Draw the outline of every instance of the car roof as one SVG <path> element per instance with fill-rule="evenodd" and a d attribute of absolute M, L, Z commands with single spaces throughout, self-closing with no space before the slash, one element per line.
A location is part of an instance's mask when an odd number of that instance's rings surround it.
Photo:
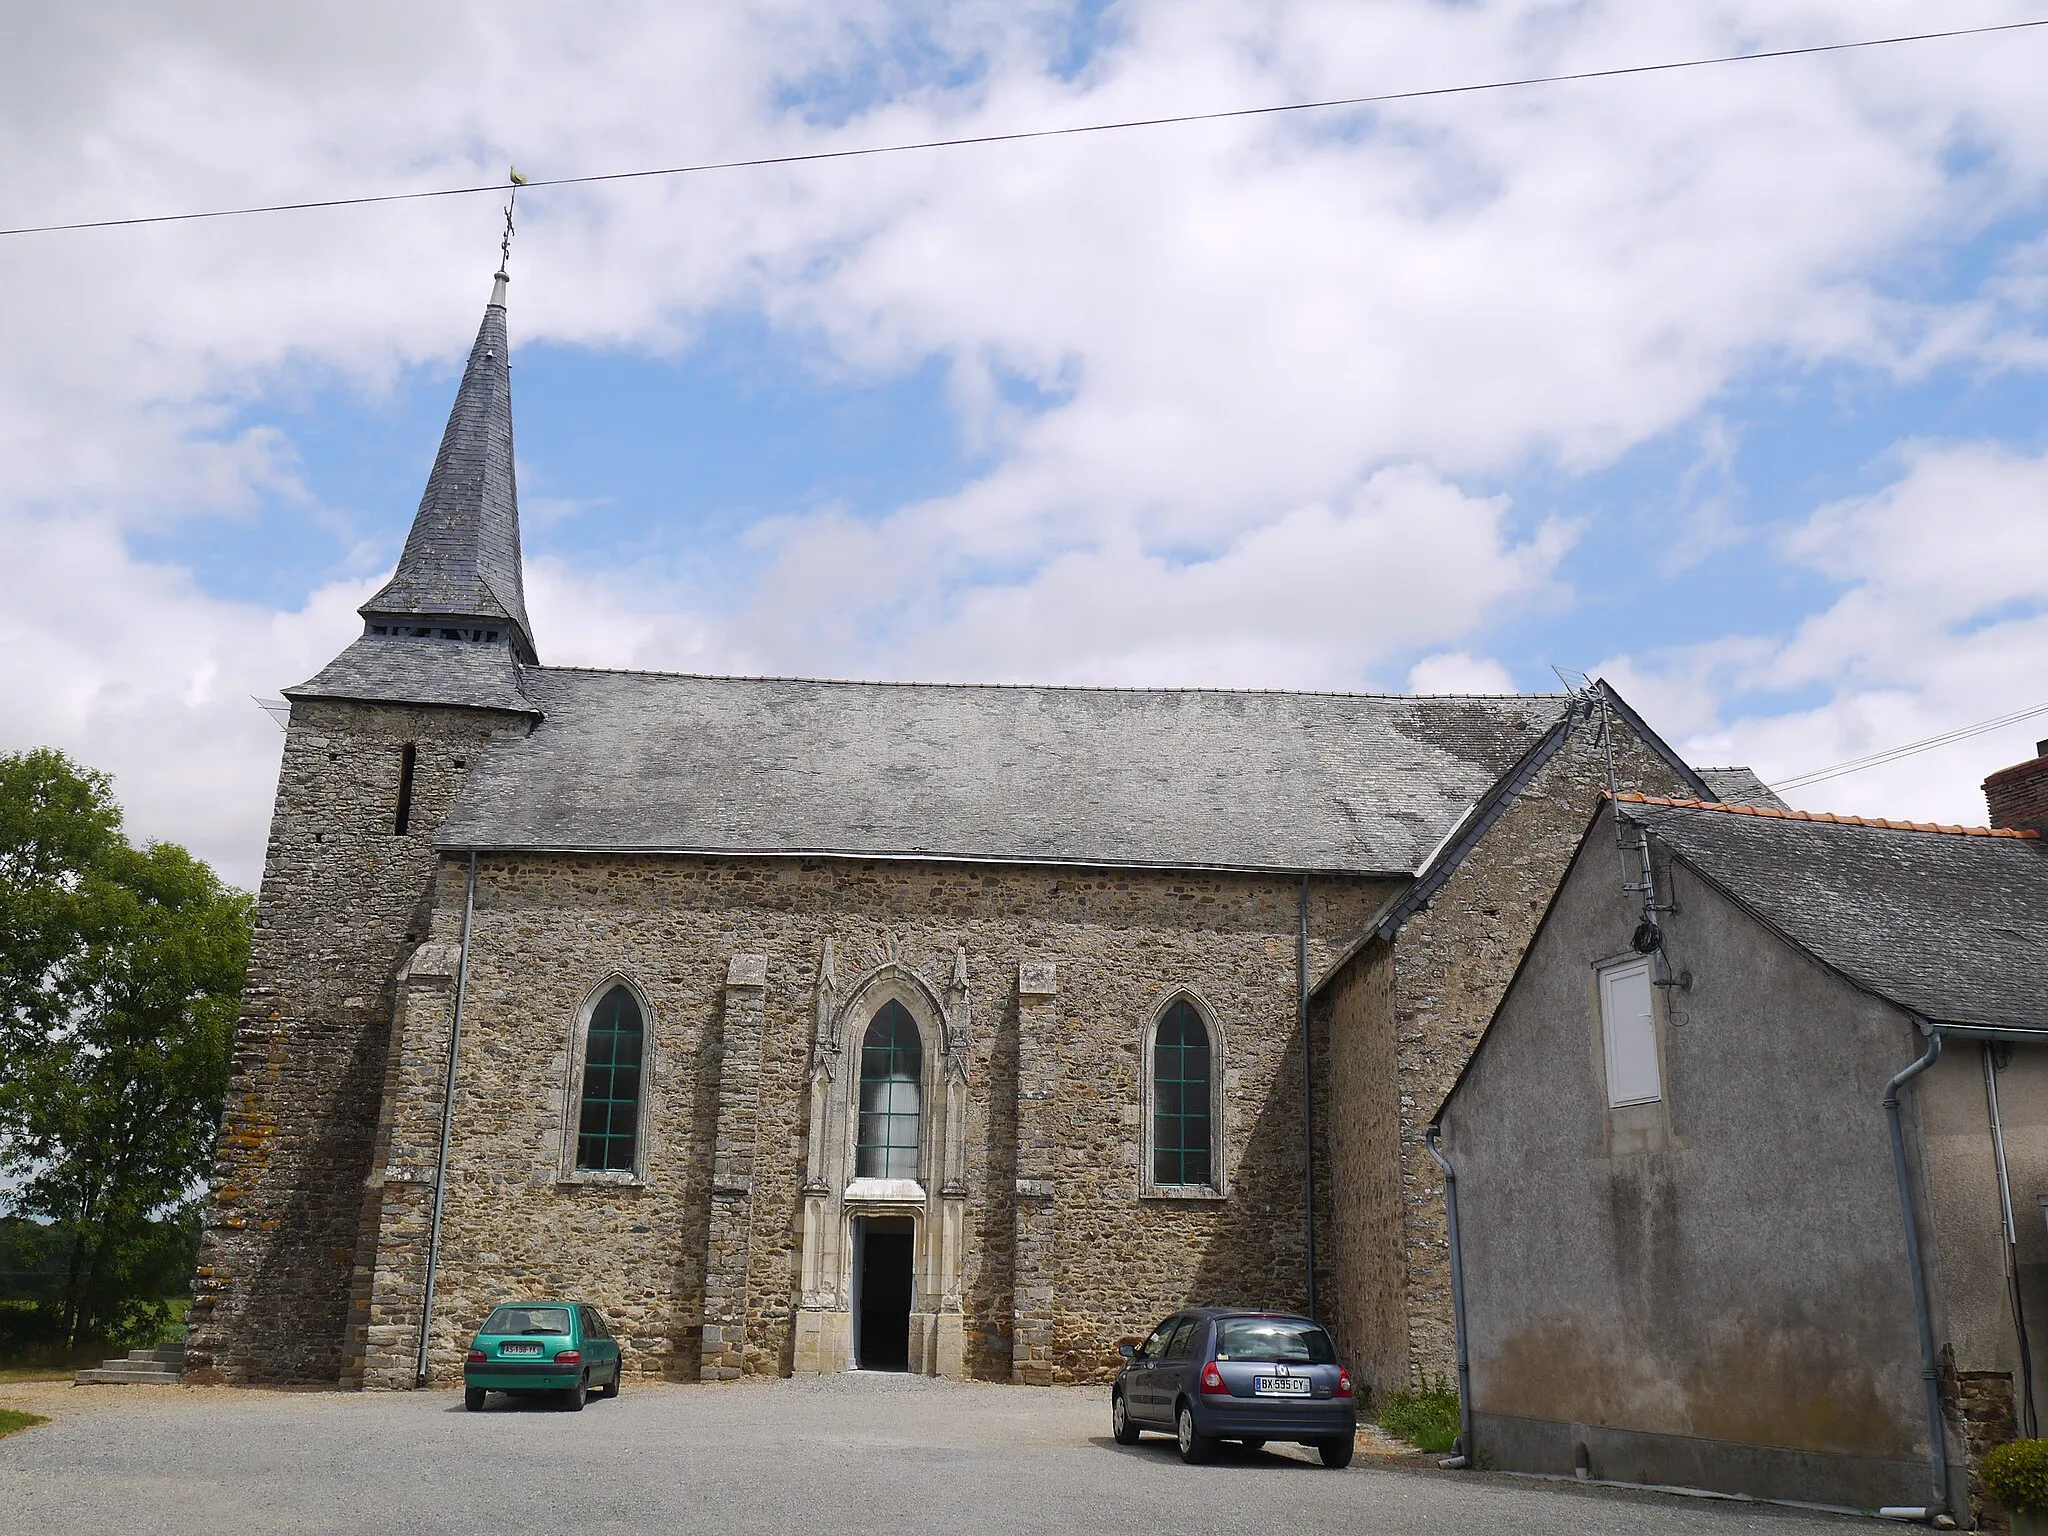
<path fill-rule="evenodd" d="M 1283 1320 L 1321 1326 L 1315 1320 L 1300 1314 L 1267 1309 L 1216 1307 L 1195 1307 L 1182 1309 L 1171 1316 L 1182 1316 L 1204 1320 L 1214 1320 L 1232 1318 L 1249 1318 L 1269 1320 Z"/>

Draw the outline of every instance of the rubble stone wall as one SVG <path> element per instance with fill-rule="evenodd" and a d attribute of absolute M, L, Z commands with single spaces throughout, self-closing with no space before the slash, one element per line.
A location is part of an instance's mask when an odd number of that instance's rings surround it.
<path fill-rule="evenodd" d="M 1300 886 L 1295 878 L 852 860 L 487 855 L 480 862 L 431 1348 L 435 1379 L 452 1377 L 469 1334 L 490 1304 L 515 1295 L 577 1294 L 607 1311 L 640 1371 L 689 1378 L 700 1372 L 720 1074 L 716 1056 L 732 956 L 764 956 L 743 1347 L 721 1337 L 719 1354 L 754 1375 L 791 1369 L 817 978 L 824 939 L 833 939 L 842 996 L 873 968 L 898 962 L 942 990 L 964 949 L 970 993 L 964 1308 L 968 1367 L 977 1376 L 1011 1376 L 1016 1293 L 1019 964 L 1056 963 L 1058 994 L 1031 1000 L 1048 1034 L 1050 1099 L 1036 1102 L 1051 1190 L 1049 1235 L 1033 1269 L 1051 1279 L 1040 1380 L 1099 1380 L 1115 1368 L 1117 1341 L 1185 1303 L 1303 1304 L 1301 1079 L 1294 942 Z M 364 1383 L 406 1386 L 417 1329 L 452 998 L 448 959 L 422 953 L 426 972 L 405 979 L 401 1055 L 392 1075 Z M 1141 1196 L 1141 1054 L 1145 1021 L 1178 989 L 1190 990 L 1221 1023 L 1228 1182 L 1223 1198 Z M 648 1001 L 651 1054 L 642 1180 L 565 1177 L 570 1044 L 580 1008 L 613 977 L 628 977 Z M 1331 877 L 1314 883 L 1310 911 L 1312 977 L 1352 940 L 1393 889 L 1384 882 Z M 452 859 L 441 879 L 434 950 L 455 931 L 463 871 Z"/>
<path fill-rule="evenodd" d="M 1312 1025 L 1323 1042 L 1327 1060 L 1326 1117 L 1328 1188 L 1324 1196 L 1318 1260 L 1323 1316 L 1371 1405 L 1410 1385 L 1409 1343 L 1405 1326 L 1404 1226 L 1400 1172 L 1401 1145 L 1393 1016 L 1394 956 L 1387 945 L 1373 943 L 1319 995 Z"/>

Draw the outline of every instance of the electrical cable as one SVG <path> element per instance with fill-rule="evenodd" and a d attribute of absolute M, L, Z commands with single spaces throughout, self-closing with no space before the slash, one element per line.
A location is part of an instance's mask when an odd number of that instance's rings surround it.
<path fill-rule="evenodd" d="M 1917 741 L 1784 779 L 1768 786 L 1775 791 L 1781 792 L 1857 772 L 1989 732 L 2048 712 L 2048 702 L 1958 728 Z"/>
<path fill-rule="evenodd" d="M 842 149 L 807 152 L 657 168 L 522 180 L 529 190 L 821 162 L 1303 112 L 1376 105 L 1816 55 L 2048 27 L 2048 18 L 2017 22 L 1512 79 L 1339 98 Z M 178 213 L 0 228 L 0 237 L 140 226 L 500 193 L 509 182 L 483 184 Z"/>

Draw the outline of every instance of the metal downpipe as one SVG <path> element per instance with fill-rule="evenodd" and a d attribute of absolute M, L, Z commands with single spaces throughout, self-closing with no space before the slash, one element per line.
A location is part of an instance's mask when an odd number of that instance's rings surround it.
<path fill-rule="evenodd" d="M 454 1108 L 460 1040 L 469 967 L 471 930 L 477 879 L 477 853 L 471 850 L 461 937 L 461 950 L 447 1062 L 443 1115 L 441 1126 L 416 1369 L 416 1387 L 428 1385 L 428 1363 L 440 1241 L 442 1233 L 447 1166 Z"/>
<path fill-rule="evenodd" d="M 1888 1080 L 1882 1100 L 1887 1119 L 1900 1208 L 1905 1231 L 1907 1255 L 1916 1320 L 1930 1442 L 1931 1513 L 1948 1511 L 1949 1502 L 1944 1423 L 1940 1400 L 1938 1369 L 1922 1253 L 1915 1217 L 1901 1117 L 1899 1091 L 1907 1083 L 1934 1065 L 1942 1053 L 1942 1037 L 1930 1030 L 1926 1052 Z"/>
<path fill-rule="evenodd" d="M 1441 1149 L 1441 1127 L 1433 1124 L 1425 1129 L 1425 1148 L 1443 1172 L 1451 1271 L 1454 1331 L 1454 1354 L 1460 1410 L 1460 1434 L 1455 1456 L 1444 1464 L 1470 1467 L 1475 1460 L 1465 1299 L 1455 1171 Z"/>

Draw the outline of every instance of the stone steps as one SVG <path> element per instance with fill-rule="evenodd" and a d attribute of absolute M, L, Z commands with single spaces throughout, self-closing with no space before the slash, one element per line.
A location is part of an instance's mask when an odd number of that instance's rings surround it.
<path fill-rule="evenodd" d="M 184 1354 L 183 1346 L 159 1346 L 132 1350 L 124 1357 L 105 1360 L 100 1367 L 79 1370 L 74 1377 L 77 1384 L 142 1384 L 177 1385 L 182 1377 Z"/>

